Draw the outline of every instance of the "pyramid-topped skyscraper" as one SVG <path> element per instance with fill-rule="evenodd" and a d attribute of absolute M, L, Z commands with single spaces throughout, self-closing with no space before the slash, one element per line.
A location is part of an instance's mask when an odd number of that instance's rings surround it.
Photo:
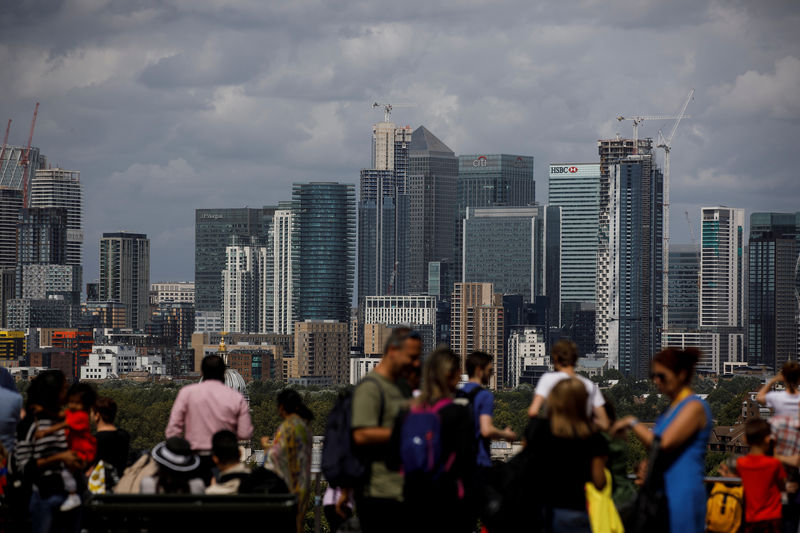
<path fill-rule="evenodd" d="M 410 199 L 409 218 L 407 272 L 407 287 L 410 294 L 426 293 L 428 289 L 428 266 L 430 262 L 454 262 L 453 248 L 457 207 L 458 160 L 453 151 L 425 127 L 420 125 L 412 134 L 409 152 L 409 164 L 407 190 Z"/>

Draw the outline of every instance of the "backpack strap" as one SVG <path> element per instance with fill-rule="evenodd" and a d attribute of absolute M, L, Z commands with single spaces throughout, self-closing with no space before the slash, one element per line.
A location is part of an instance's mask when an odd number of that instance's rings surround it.
<path fill-rule="evenodd" d="M 432 411 L 438 413 L 439 410 L 448 405 L 452 403 L 452 399 L 447 397 L 445 397 L 436 402 L 431 408 Z"/>
<path fill-rule="evenodd" d="M 484 390 L 483 386 L 478 385 L 475 387 L 466 396 L 466 397 L 470 404 L 473 404 L 478 394 Z"/>

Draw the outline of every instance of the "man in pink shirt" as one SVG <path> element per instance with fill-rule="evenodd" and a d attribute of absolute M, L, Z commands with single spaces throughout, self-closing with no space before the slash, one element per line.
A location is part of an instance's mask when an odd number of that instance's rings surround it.
<path fill-rule="evenodd" d="M 193 451 L 199 455 L 205 464 L 211 465 L 212 436 L 220 430 L 228 430 L 234 433 L 239 440 L 249 440 L 253 434 L 253 427 L 247 402 L 242 395 L 224 384 L 225 364 L 219 355 L 209 355 L 203 359 L 201 367 L 203 378 L 202 382 L 185 386 L 179 391 L 172 408 L 165 434 L 167 438 L 182 436 L 189 442 Z"/>

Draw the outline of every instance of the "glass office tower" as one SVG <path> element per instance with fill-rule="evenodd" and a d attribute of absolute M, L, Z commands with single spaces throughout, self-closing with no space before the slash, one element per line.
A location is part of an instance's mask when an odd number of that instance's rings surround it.
<path fill-rule="evenodd" d="M 298 321 L 313 320 L 334 320 L 349 323 L 351 313 L 356 231 L 355 185 L 330 182 L 312 182 L 308 183 L 295 183 L 293 187 L 292 208 L 294 219 L 292 238 L 292 250 L 294 310 Z"/>

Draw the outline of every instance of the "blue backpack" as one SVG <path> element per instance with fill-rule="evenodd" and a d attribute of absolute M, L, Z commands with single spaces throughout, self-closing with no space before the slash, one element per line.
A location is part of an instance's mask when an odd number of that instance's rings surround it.
<path fill-rule="evenodd" d="M 404 475 L 422 474 L 433 479 L 438 478 L 440 474 L 449 470 L 455 459 L 455 451 L 447 458 L 442 458 L 441 433 L 441 420 L 439 414 L 440 409 L 452 403 L 451 398 L 443 398 L 432 406 L 418 405 L 411 408 L 402 425 L 400 440 L 400 453 Z"/>
<path fill-rule="evenodd" d="M 352 404 L 353 394 L 350 390 L 342 393 L 328 416 L 325 432 L 321 465 L 321 469 L 327 481 L 331 487 L 352 488 L 360 487 L 368 480 L 370 472 L 370 462 L 363 452 L 359 452 L 352 439 Z M 361 383 L 367 380 L 375 381 L 380 392 L 379 426 L 383 423 L 385 403 L 384 392 L 377 380 L 366 376 Z"/>

